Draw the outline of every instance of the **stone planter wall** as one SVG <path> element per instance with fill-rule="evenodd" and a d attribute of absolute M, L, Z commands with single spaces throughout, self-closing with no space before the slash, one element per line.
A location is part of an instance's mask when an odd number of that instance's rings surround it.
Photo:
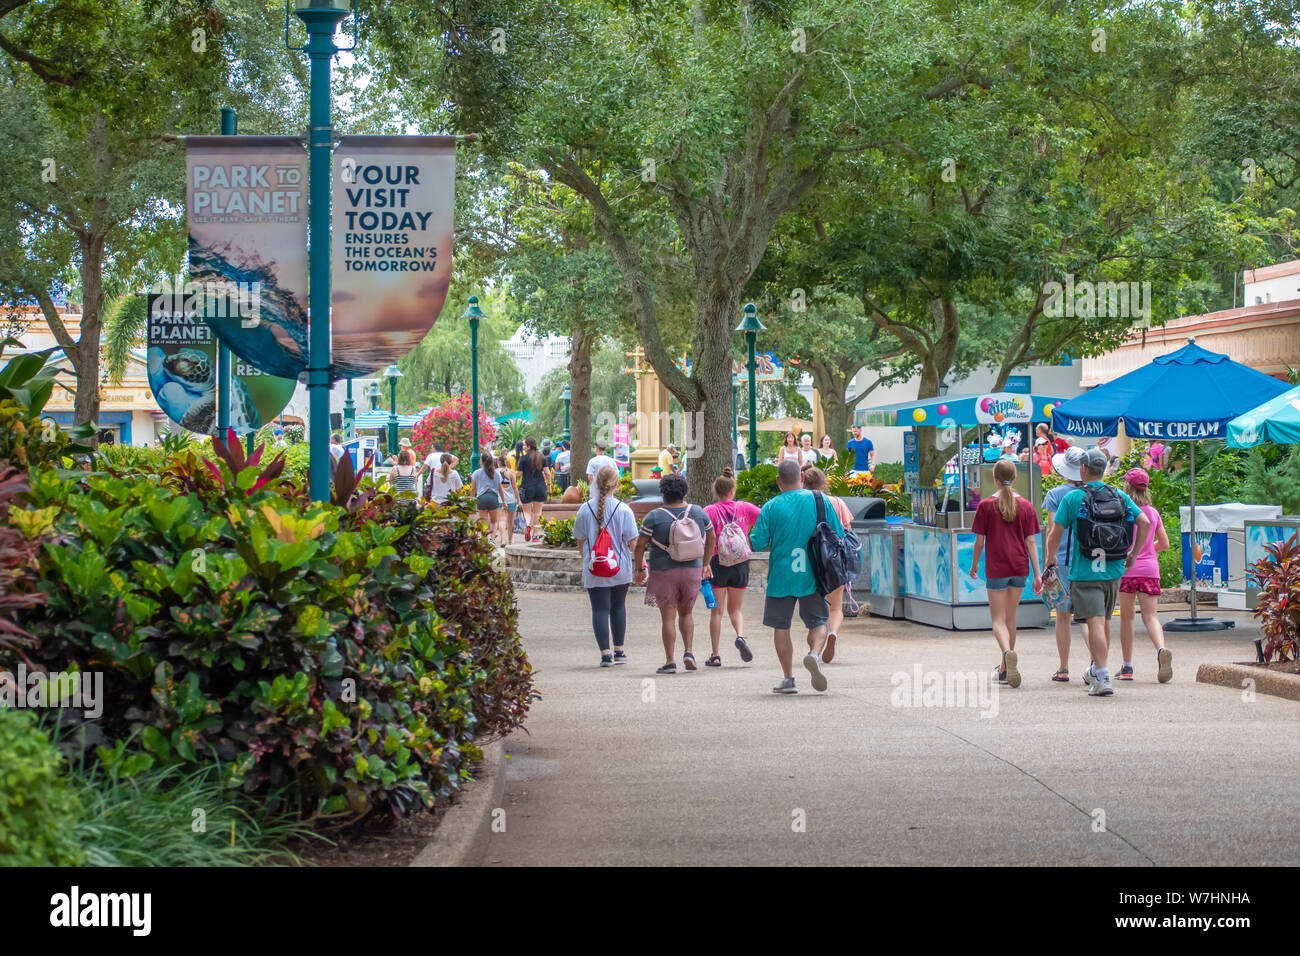
<path fill-rule="evenodd" d="M 515 588 L 556 591 L 583 591 L 580 552 L 575 548 L 558 548 L 536 544 L 517 543 L 506 547 L 507 572 Z M 750 563 L 751 572 L 749 590 L 759 593 L 764 591 L 769 554 L 762 552 L 754 555 Z M 643 591 L 643 587 L 633 585 L 632 590 Z"/>

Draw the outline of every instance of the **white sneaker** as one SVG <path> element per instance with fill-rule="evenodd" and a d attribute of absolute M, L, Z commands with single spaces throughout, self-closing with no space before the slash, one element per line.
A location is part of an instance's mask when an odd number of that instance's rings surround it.
<path fill-rule="evenodd" d="M 1158 683 L 1164 683 L 1169 682 L 1172 678 L 1173 674 L 1172 667 L 1172 653 L 1166 648 L 1161 648 L 1158 653 Z"/>
<path fill-rule="evenodd" d="M 1095 678 L 1089 690 L 1089 695 L 1101 697 L 1113 696 L 1113 688 L 1109 679 Z"/>
<path fill-rule="evenodd" d="M 827 688 L 827 680 L 821 668 L 822 663 L 819 657 L 809 652 L 803 660 L 804 667 L 810 672 L 812 685 L 814 689 L 820 692 L 824 692 Z"/>
<path fill-rule="evenodd" d="M 1017 667 L 1018 658 L 1017 653 L 1013 650 L 1009 650 L 1004 653 L 1003 657 L 1007 684 L 1012 688 L 1017 688 L 1021 683 L 1021 675 Z"/>

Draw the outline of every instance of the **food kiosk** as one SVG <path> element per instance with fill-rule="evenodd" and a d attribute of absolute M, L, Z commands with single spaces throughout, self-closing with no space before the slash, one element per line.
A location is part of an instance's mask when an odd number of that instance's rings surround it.
<path fill-rule="evenodd" d="M 971 526 L 979 499 L 993 493 L 992 467 L 1000 457 L 1014 459 L 1017 467 L 1015 490 L 1038 508 L 1042 499 L 1040 468 L 1031 461 L 1018 460 L 1020 451 L 1032 451 L 1034 423 L 1050 420 L 1051 410 L 1063 397 L 1002 392 L 957 396 L 941 396 L 855 411 L 854 424 L 866 427 L 909 427 L 904 437 L 904 490 L 912 496 L 912 520 L 868 533 L 866 545 L 871 555 L 872 607 L 893 607 L 900 599 L 905 619 L 950 629 L 989 629 L 990 621 L 982 558 L 977 579 L 968 575 L 975 539 Z M 940 444 L 959 445 L 963 437 L 970 439 L 950 458 L 941 488 L 920 487 L 918 427 L 936 426 Z M 1027 582 L 1017 613 L 1017 627 L 1044 627 L 1051 624 L 1050 612 Z M 887 555 L 898 555 L 897 538 L 901 538 L 901 560 L 877 574 L 877 555 L 888 564 Z M 1044 535 L 1036 542 L 1041 556 Z"/>
<path fill-rule="evenodd" d="M 1243 535 L 1244 567 L 1243 580 L 1245 595 L 1245 610 L 1256 610 L 1259 593 L 1259 583 L 1249 569 L 1257 562 L 1271 557 L 1266 549 L 1269 544 L 1277 544 L 1300 537 L 1300 516 L 1284 516 L 1271 520 L 1246 518 L 1243 523 Z"/>

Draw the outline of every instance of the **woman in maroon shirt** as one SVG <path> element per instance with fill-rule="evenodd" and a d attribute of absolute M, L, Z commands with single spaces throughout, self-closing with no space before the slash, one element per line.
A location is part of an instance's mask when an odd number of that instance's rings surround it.
<path fill-rule="evenodd" d="M 1013 490 L 1018 468 L 1015 462 L 1004 459 L 994 464 L 993 475 L 997 488 L 996 495 L 979 502 L 972 527 L 975 538 L 970 576 L 979 579 L 980 554 L 984 554 L 986 586 L 994 635 L 1002 654 L 1001 664 L 994 672 L 1011 687 L 1019 687 L 1021 680 L 1014 648 L 1016 639 L 1016 616 L 1023 590 L 1032 568 L 1034 593 L 1041 593 L 1042 585 L 1038 552 L 1035 539 L 1039 532 L 1038 516 L 1032 505 Z"/>

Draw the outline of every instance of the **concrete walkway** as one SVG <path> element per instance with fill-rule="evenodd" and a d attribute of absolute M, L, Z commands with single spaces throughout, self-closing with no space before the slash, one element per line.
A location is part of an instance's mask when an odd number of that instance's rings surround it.
<path fill-rule="evenodd" d="M 707 668 L 707 610 L 696 608 L 698 672 L 656 677 L 662 658 L 657 613 L 629 595 L 629 665 L 600 670 L 585 594 L 520 591 L 521 629 L 543 699 L 534 704 L 526 729 L 507 740 L 505 827 L 488 840 L 485 865 L 841 864 L 1088 865 L 1259 865 L 1300 863 L 1296 785 L 1300 770 L 1300 704 L 1260 695 L 1248 703 L 1238 691 L 1194 683 L 1199 663 L 1251 660 L 1255 630 L 1248 615 L 1224 612 L 1238 620 L 1237 630 L 1198 635 L 1170 634 L 1176 676 L 1170 685 L 1156 684 L 1154 655 L 1139 624 L 1134 683 L 1117 682 L 1113 699 L 1088 699 L 1080 679 L 1088 657 L 1079 640 L 1071 652 L 1072 684 L 1051 683 L 1057 659 L 1051 630 L 1022 631 L 1018 645 L 1024 684 L 962 699 L 955 683 L 944 706 L 925 706 L 925 695 L 904 685 L 902 675 L 967 672 L 988 673 L 998 658 L 991 632 L 954 632 L 869 618 L 846 623 L 825 695 L 813 692 L 800 665 L 802 634 L 796 630 L 797 697 L 772 695 L 779 673 L 769 632 L 759 627 L 761 600 L 746 601 L 754 663 L 741 665 L 724 625 L 723 669 Z M 1118 618 L 1111 667 L 1119 669 Z"/>

